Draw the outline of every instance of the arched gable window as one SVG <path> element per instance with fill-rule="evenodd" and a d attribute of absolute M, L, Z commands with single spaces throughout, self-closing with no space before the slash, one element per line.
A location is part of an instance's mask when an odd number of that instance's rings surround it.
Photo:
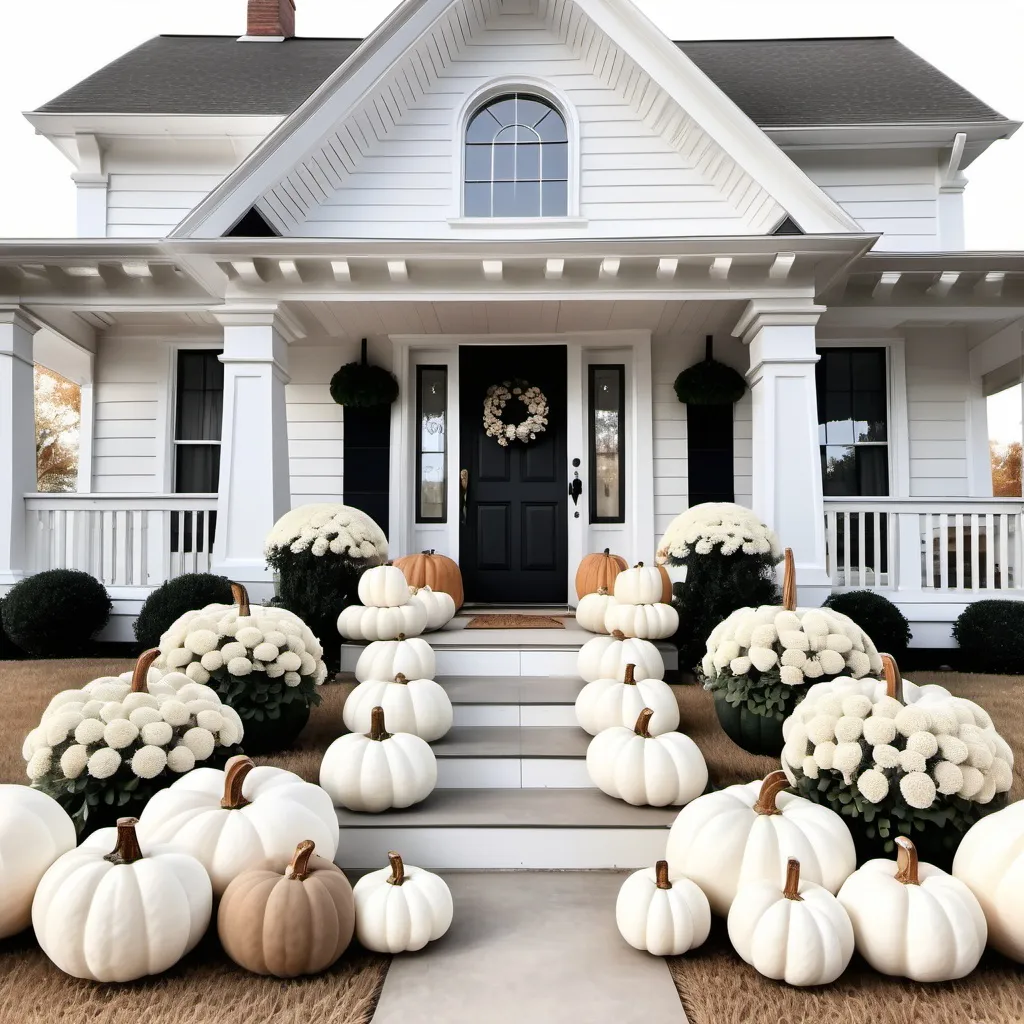
<path fill-rule="evenodd" d="M 568 137 L 565 120 L 550 102 L 535 95 L 511 92 L 489 100 L 471 116 L 466 131 L 465 157 L 464 217 L 565 217 L 568 212 Z"/>

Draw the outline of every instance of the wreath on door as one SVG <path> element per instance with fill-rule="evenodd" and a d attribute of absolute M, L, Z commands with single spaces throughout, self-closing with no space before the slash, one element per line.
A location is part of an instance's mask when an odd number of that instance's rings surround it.
<path fill-rule="evenodd" d="M 536 439 L 537 435 L 545 431 L 548 421 L 548 401 L 542 390 L 524 381 L 514 380 L 492 385 L 486 391 L 483 420 L 486 436 L 494 437 L 500 446 L 507 447 L 511 441 L 518 440 L 525 443 Z M 503 418 L 506 406 L 516 398 L 527 408 L 528 417 L 518 424 L 504 422 Z"/>

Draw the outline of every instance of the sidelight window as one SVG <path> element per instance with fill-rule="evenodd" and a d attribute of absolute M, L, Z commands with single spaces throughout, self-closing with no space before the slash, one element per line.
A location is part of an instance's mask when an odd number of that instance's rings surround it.
<path fill-rule="evenodd" d="M 417 488 L 416 519 L 417 523 L 446 522 L 447 473 L 447 368 L 443 366 L 418 366 L 417 371 L 417 461 L 416 470 Z"/>
<path fill-rule="evenodd" d="M 589 372 L 590 428 L 590 522 L 595 523 L 624 523 L 625 493 L 625 366 L 620 365 L 591 365 Z"/>

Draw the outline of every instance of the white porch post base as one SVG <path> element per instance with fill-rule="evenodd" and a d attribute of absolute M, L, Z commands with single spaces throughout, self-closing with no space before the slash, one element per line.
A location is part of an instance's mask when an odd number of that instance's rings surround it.
<path fill-rule="evenodd" d="M 750 302 L 733 331 L 750 349 L 750 369 L 747 374 L 752 393 L 753 464 L 752 469 L 753 508 L 778 534 L 783 545 L 794 549 L 800 606 L 819 606 L 831 592 L 831 582 L 827 572 L 814 365 L 818 362 L 815 341 L 815 325 L 824 307 L 788 300 L 758 300 Z"/>
<path fill-rule="evenodd" d="M 0 310 L 0 585 L 13 584 L 23 577 L 27 568 L 27 539 L 25 533 L 26 516 L 24 494 L 36 491 L 33 338 L 36 327 L 17 310 Z"/>
<path fill-rule="evenodd" d="M 291 507 L 285 395 L 288 343 L 295 335 L 280 311 L 272 310 L 234 310 L 216 314 L 224 329 L 224 396 L 217 524 L 212 571 L 246 585 L 255 600 L 271 597 L 273 577 L 263 557 L 265 538 L 277 519 Z"/>

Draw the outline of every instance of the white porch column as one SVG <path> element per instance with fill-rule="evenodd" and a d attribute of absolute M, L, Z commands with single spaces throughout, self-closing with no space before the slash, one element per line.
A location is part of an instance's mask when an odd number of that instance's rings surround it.
<path fill-rule="evenodd" d="M 0 310 L 0 584 L 14 583 L 23 576 L 27 566 L 26 550 L 24 493 L 36 491 L 33 336 L 36 327 L 18 310 Z"/>
<path fill-rule="evenodd" d="M 783 545 L 794 549 L 801 606 L 819 606 L 832 590 L 826 570 L 825 534 L 816 401 L 815 368 L 818 358 L 815 342 L 815 326 L 824 307 L 792 300 L 751 300 L 733 331 L 750 349 L 750 368 L 747 374 L 752 394 L 753 465 L 752 470 L 753 509 L 777 532 Z"/>
<path fill-rule="evenodd" d="M 224 328 L 224 388 L 218 510 L 212 571 L 245 584 L 258 599 L 271 596 L 272 575 L 263 556 L 265 538 L 276 520 L 290 508 L 290 490 L 285 391 L 288 380 L 288 344 L 296 336 L 295 325 L 281 310 L 272 309 L 234 309 L 215 314 Z"/>

